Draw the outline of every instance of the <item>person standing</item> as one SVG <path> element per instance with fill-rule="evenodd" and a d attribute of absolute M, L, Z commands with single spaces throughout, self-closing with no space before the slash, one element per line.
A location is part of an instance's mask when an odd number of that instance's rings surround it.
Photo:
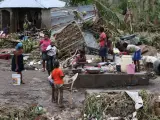
<path fill-rule="evenodd" d="M 47 69 L 49 76 L 54 68 L 54 63 L 56 59 L 57 55 L 56 57 L 57 51 L 57 49 L 54 42 L 52 40 L 51 45 L 48 46 L 46 50 L 47 52 L 48 57 L 47 62 Z"/>
<path fill-rule="evenodd" d="M 54 82 L 54 85 L 52 91 L 52 102 L 54 99 L 56 103 L 57 102 L 60 106 L 62 106 L 63 96 L 63 88 L 64 80 L 63 82 L 64 75 L 63 71 L 58 67 L 60 66 L 58 61 L 55 61 L 54 66 L 54 70 L 53 70 L 51 75 Z"/>
<path fill-rule="evenodd" d="M 44 72 L 46 68 L 45 63 L 47 59 L 47 50 L 46 52 L 47 47 L 51 44 L 51 40 L 50 40 L 48 35 L 46 34 L 44 37 L 44 39 L 40 41 L 40 46 L 42 54 L 42 58 L 43 62 L 42 61 L 43 67 L 43 72 Z"/>
<path fill-rule="evenodd" d="M 13 54 L 12 61 L 12 67 L 11 68 L 13 72 L 17 72 L 17 74 L 20 74 L 21 78 L 21 84 L 25 84 L 24 83 L 22 79 L 22 71 L 24 70 L 23 55 L 23 44 L 22 43 L 18 43 L 16 46 L 16 51 L 13 52 L 14 56 Z"/>
<path fill-rule="evenodd" d="M 104 28 L 102 27 L 100 27 L 100 41 L 99 42 L 100 46 L 99 55 L 101 56 L 102 62 L 108 61 L 107 60 L 107 45 L 106 41 L 107 37 L 106 39 L 106 34 L 104 32 Z"/>

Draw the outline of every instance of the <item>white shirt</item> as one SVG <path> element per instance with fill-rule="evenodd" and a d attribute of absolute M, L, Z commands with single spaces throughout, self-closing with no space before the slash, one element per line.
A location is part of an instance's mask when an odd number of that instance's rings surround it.
<path fill-rule="evenodd" d="M 139 48 L 141 47 L 139 47 L 135 45 L 129 45 L 127 46 L 127 50 L 128 50 L 132 52 L 135 52 L 141 49 Z"/>
<path fill-rule="evenodd" d="M 52 56 L 56 55 L 57 49 L 55 46 L 51 47 L 53 46 L 49 45 L 46 50 L 48 51 L 47 54 L 48 56 Z"/>

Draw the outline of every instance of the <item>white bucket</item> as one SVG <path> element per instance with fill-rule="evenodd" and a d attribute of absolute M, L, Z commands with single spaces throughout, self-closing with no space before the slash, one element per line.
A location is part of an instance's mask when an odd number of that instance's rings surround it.
<path fill-rule="evenodd" d="M 12 77 L 13 85 L 20 85 L 21 83 L 21 78 L 20 74 L 12 74 Z"/>
<path fill-rule="evenodd" d="M 123 55 L 121 59 L 121 71 L 127 73 L 127 65 L 132 64 L 132 56 L 130 55 Z"/>

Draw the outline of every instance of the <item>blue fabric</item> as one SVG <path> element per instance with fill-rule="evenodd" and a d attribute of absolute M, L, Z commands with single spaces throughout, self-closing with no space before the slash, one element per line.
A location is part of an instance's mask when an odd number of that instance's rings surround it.
<path fill-rule="evenodd" d="M 133 57 L 134 62 L 136 60 L 141 60 L 141 50 L 137 50 L 139 51 L 134 52 Z"/>
<path fill-rule="evenodd" d="M 16 50 L 18 50 L 21 46 L 22 48 L 23 44 L 21 42 L 16 45 Z"/>
<path fill-rule="evenodd" d="M 106 57 L 107 55 L 107 48 L 105 47 L 101 47 L 99 51 L 99 55 L 102 57 Z"/>

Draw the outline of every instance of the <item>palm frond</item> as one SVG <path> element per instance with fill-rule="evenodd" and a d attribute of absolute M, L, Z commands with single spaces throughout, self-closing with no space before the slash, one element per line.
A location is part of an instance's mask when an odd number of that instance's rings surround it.
<path fill-rule="evenodd" d="M 104 20 L 111 21 L 115 24 L 115 26 L 119 27 L 125 23 L 117 16 L 117 14 L 110 9 L 106 7 L 103 3 L 104 2 L 102 2 L 98 0 L 94 0 L 94 2 L 96 5 L 100 13 L 103 17 L 104 18 L 106 19 Z"/>

